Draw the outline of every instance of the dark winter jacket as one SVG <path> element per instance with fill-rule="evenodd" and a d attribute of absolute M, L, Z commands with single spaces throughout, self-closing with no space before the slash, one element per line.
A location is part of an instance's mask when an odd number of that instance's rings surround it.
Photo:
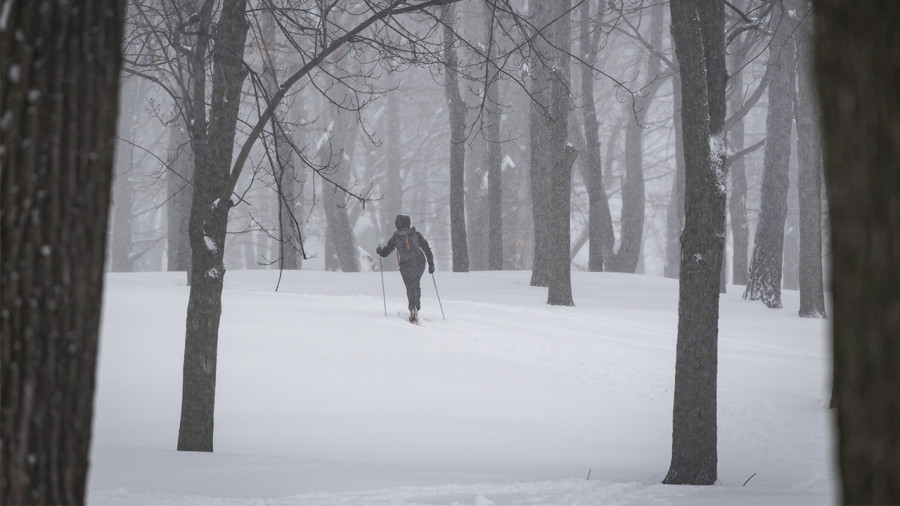
<path fill-rule="evenodd" d="M 396 249 L 398 250 L 398 259 L 401 270 L 405 267 L 423 267 L 426 260 L 432 272 L 434 264 L 433 255 L 428 243 L 422 235 L 414 227 L 410 227 L 411 220 L 408 216 L 402 215 L 398 215 L 395 220 L 396 230 L 386 245 L 376 252 L 383 257 L 387 257 L 390 253 Z M 408 253 L 400 254 L 400 249 L 407 250 L 412 250 Z"/>

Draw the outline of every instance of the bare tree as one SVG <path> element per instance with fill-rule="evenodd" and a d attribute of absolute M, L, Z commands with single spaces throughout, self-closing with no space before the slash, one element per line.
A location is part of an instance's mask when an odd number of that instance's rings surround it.
<path fill-rule="evenodd" d="M 297 206 L 303 187 L 298 180 L 293 141 L 293 128 L 303 109 L 300 103 L 289 111 L 286 103 L 281 105 L 272 116 L 271 148 L 267 147 L 267 154 L 274 182 L 278 213 L 278 242 L 279 252 L 277 262 L 282 269 L 299 269 L 302 264 L 303 249 L 300 222 L 298 218 Z M 278 91 L 281 66 L 286 66 L 286 55 L 277 39 L 279 30 L 274 12 L 266 9 L 256 21 L 259 34 L 257 38 L 258 49 L 263 65 L 261 76 L 262 87 L 266 97 L 270 97 Z M 289 113 L 295 121 L 288 119 Z"/>
<path fill-rule="evenodd" d="M 549 135 L 551 162 L 549 237 L 550 277 L 548 291 L 548 304 L 574 306 L 571 285 L 571 261 L 569 253 L 570 237 L 570 216 L 571 170 L 578 152 L 568 140 L 568 114 L 571 103 L 570 92 L 571 83 L 570 56 L 569 52 L 571 33 L 571 0 L 554 2 L 553 16 L 555 20 L 548 35 L 555 47 L 550 74 L 550 108 L 547 128 Z"/>
<path fill-rule="evenodd" d="M 499 69 L 495 63 L 497 50 L 494 34 L 497 27 L 497 0 L 489 0 L 482 4 L 485 27 L 485 69 L 486 67 L 483 121 L 483 129 L 486 145 L 486 157 L 488 192 L 488 269 L 493 270 L 503 270 L 503 246 L 501 166 L 502 162 L 500 130 L 501 108 L 499 84 Z"/>
<path fill-rule="evenodd" d="M 686 172 L 685 219 L 681 257 L 673 419 L 673 438 L 671 463 L 664 484 L 712 485 L 717 479 L 717 346 L 720 272 L 724 250 L 725 224 L 725 147 L 724 136 L 726 71 L 724 41 L 724 4 L 719 0 L 673 0 L 670 4 L 672 19 L 672 31 L 679 62 L 682 84 L 682 110 Z"/>
<path fill-rule="evenodd" d="M 788 174 L 790 153 L 790 142 L 793 114 L 792 92 L 795 57 L 795 45 L 792 36 L 797 25 L 789 13 L 789 7 L 780 2 L 772 11 L 772 25 L 774 32 L 770 46 L 767 66 L 772 75 L 768 90 L 769 99 L 766 126 L 766 136 L 764 169 L 761 193 L 761 209 L 755 235 L 747 285 L 743 298 L 749 300 L 760 300 L 771 308 L 780 308 L 785 223 L 787 215 Z"/>
<path fill-rule="evenodd" d="M 664 8 L 664 3 L 657 3 L 650 7 L 650 17 L 649 32 L 651 36 L 648 47 L 643 91 L 637 94 L 633 102 L 626 102 L 626 106 L 633 112 L 633 117 L 626 121 L 625 146 L 625 176 L 622 188 L 622 212 L 619 248 L 607 264 L 608 271 L 635 273 L 641 256 L 645 214 L 645 199 L 643 147 L 644 124 L 647 112 L 658 91 L 664 82 L 660 75 L 662 70 L 662 43 Z M 632 29 L 636 38 L 641 38 L 640 31 L 632 25 Z M 623 23 L 630 24 L 626 16 L 622 15 Z"/>
<path fill-rule="evenodd" d="M 27 2 L 5 2 L 0 23 L 0 73 L 4 80 L 0 100 L 0 133 L 4 142 L 0 154 L 0 193 L 2 197 L 2 236 L 0 240 L 0 458 L 0 501 L 4 504 L 84 504 L 88 464 L 107 227 L 112 177 L 124 9 L 124 2 L 86 1 L 77 3 L 47 2 L 39 9 Z"/>
<path fill-rule="evenodd" d="M 464 171 L 466 150 L 465 139 L 466 106 L 460 94 L 457 74 L 458 58 L 455 46 L 456 36 L 453 27 L 455 20 L 455 8 L 452 4 L 443 7 L 441 18 L 444 24 L 443 31 L 445 78 L 445 92 L 449 110 L 450 134 L 450 218 L 453 272 L 468 272 L 469 268 L 465 215 Z"/>
<path fill-rule="evenodd" d="M 841 476 L 841 501 L 845 504 L 900 504 L 900 369 L 895 365 L 900 352 L 900 289 L 900 212 L 900 178 L 896 177 L 900 159 L 900 145 L 897 141 L 900 107 L 897 91 L 900 87 L 900 35 L 895 26 L 900 14 L 900 4 L 892 1 L 855 2 L 844 0 L 815 0 L 814 5 L 817 86 L 822 106 L 825 174 L 831 224 L 833 313 L 832 317 L 837 410 L 838 460 Z"/>
<path fill-rule="evenodd" d="M 550 106 L 550 80 L 548 66 L 544 59 L 549 57 L 550 48 L 544 37 L 538 37 L 533 46 L 532 57 L 529 65 L 531 77 L 529 92 L 530 96 L 529 135 L 531 194 L 533 211 L 534 245 L 531 286 L 549 286 L 550 268 L 549 251 L 551 246 L 550 203 L 550 185 L 551 163 L 546 116 Z M 546 30 L 553 20 L 551 6 L 546 2 L 535 2 L 532 6 L 532 22 L 538 31 Z"/>
<path fill-rule="evenodd" d="M 580 50 L 586 61 L 579 66 L 581 77 L 581 87 L 584 103 L 582 108 L 585 142 L 585 146 L 580 165 L 582 175 L 589 198 L 589 230 L 588 234 L 589 248 L 588 270 L 593 271 L 603 271 L 606 263 L 612 260 L 615 240 L 607 194 L 604 188 L 599 135 L 599 126 L 594 95 L 594 78 L 591 66 L 596 62 L 601 32 L 600 31 L 604 13 L 604 2 L 600 2 L 596 23 L 592 22 L 590 1 L 584 1 L 579 8 L 580 12 L 579 37 Z"/>

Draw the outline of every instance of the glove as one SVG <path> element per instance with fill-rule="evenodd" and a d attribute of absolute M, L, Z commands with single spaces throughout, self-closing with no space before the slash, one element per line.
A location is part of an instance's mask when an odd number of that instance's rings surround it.
<path fill-rule="evenodd" d="M 429 274 L 433 274 L 435 272 L 435 268 L 433 264 L 430 264 L 428 270 Z"/>
<path fill-rule="evenodd" d="M 379 245 L 376 249 L 376 253 L 380 255 L 382 254 L 382 247 Z"/>

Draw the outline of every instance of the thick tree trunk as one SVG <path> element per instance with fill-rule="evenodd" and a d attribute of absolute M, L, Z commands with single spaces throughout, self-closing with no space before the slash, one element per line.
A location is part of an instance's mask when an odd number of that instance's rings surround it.
<path fill-rule="evenodd" d="M 448 105 L 451 136 L 450 141 L 450 217 L 452 260 L 452 268 L 454 272 L 469 272 L 468 250 L 465 217 L 465 201 L 464 178 L 466 149 L 465 144 L 465 128 L 466 106 L 459 91 L 457 70 L 458 60 L 454 46 L 456 38 L 452 28 L 455 17 L 455 6 L 452 4 L 442 7 L 444 47 L 444 57 L 446 74 L 445 94 Z"/>
<path fill-rule="evenodd" d="M 553 59 L 554 65 L 551 75 L 551 96 L 550 119 L 548 126 L 552 159 L 550 223 L 550 276 L 548 294 L 548 304 L 574 306 L 571 285 L 571 260 L 569 255 L 570 237 L 570 222 L 571 170 L 578 152 L 568 141 L 568 113 L 570 105 L 570 89 L 571 85 L 569 52 L 571 31 L 571 16 L 570 12 L 571 0 L 564 0 L 555 3 L 553 37 L 556 54 Z"/>
<path fill-rule="evenodd" d="M 822 183 L 822 161 L 819 128 L 821 117 L 819 113 L 813 72 L 812 33 L 812 15 L 805 15 L 799 30 L 797 66 L 798 84 L 798 108 L 797 113 L 798 149 L 798 186 L 800 221 L 800 257 L 799 274 L 800 304 L 799 315 L 803 317 L 822 318 L 826 316 L 823 275 L 821 191 Z"/>
<path fill-rule="evenodd" d="M 0 475 L 0 504 L 84 504 L 88 469 L 107 229 L 113 168 L 124 2 L 85 1 L 76 3 L 47 2 L 39 8 L 27 2 L 8 2 L 3 5 L 3 24 L 9 26 L 0 32 L 0 106 L 2 149 L 0 153 L 0 193 L 2 229 L 0 236 Z"/>
<path fill-rule="evenodd" d="M 242 58 L 249 23 L 245 17 L 246 0 L 225 0 L 218 18 L 215 47 L 212 53 L 213 68 L 209 126 L 205 114 L 205 80 L 201 77 L 205 72 L 206 50 L 209 39 L 201 29 L 192 63 L 195 89 L 192 99 L 196 105 L 190 127 L 195 165 L 195 170 L 189 228 L 192 253 L 189 300 L 187 314 L 181 414 L 177 449 L 181 451 L 213 451 L 213 437 L 218 331 L 221 314 L 221 299 L 225 270 L 223 263 L 228 214 L 232 204 L 229 195 L 224 195 L 231 165 L 242 84 L 246 76 Z M 199 26 L 208 28 L 214 17 L 210 9 L 201 11 Z"/>
<path fill-rule="evenodd" d="M 725 145 L 722 131 L 725 111 L 724 6 L 715 0 L 672 0 L 672 32 L 679 61 L 682 84 L 682 108 L 686 170 L 685 218 L 680 269 L 678 324 L 673 420 L 672 464 L 663 483 L 706 485 L 715 483 L 717 476 L 717 337 L 720 273 L 724 249 L 725 219 Z"/>
<path fill-rule="evenodd" d="M 770 308 L 781 308 L 781 290 L 785 226 L 787 214 L 787 198 L 789 186 L 789 175 L 790 141 L 793 118 L 793 107 L 791 90 L 795 53 L 794 43 L 791 38 L 795 25 L 784 4 L 778 3 L 773 9 L 771 25 L 776 27 L 769 49 L 768 65 L 771 78 L 768 90 L 769 99 L 766 126 L 766 140 L 759 221 L 756 230 L 747 286 L 743 298 L 749 300 L 760 300 Z"/>
<path fill-rule="evenodd" d="M 551 227 L 549 221 L 551 203 L 550 198 L 550 184 L 551 166 L 550 151 L 548 143 L 549 135 L 547 125 L 550 106 L 550 82 L 549 71 L 540 58 L 534 57 L 531 62 L 530 110 L 529 122 L 530 173 L 534 235 L 534 253 L 530 286 L 549 286 L 550 266 L 549 252 L 551 245 Z M 536 2 L 532 7 L 534 18 L 533 22 L 536 27 L 546 27 L 552 19 L 551 5 L 547 2 Z M 550 48 L 539 40 L 535 44 L 535 49 L 541 51 L 544 57 L 549 57 Z M 549 36 L 551 28 L 545 29 L 545 37 Z"/>
<path fill-rule="evenodd" d="M 843 504 L 900 504 L 900 368 L 896 367 L 900 352 L 900 216 L 900 140 L 900 101 L 896 90 L 900 89 L 900 34 L 895 23 L 900 16 L 900 3 L 888 0 L 861 2 L 842 0 L 818 0 L 814 2 L 817 80 L 824 120 L 823 139 L 826 183 L 831 224 L 834 362 L 836 385 L 838 450 Z"/>

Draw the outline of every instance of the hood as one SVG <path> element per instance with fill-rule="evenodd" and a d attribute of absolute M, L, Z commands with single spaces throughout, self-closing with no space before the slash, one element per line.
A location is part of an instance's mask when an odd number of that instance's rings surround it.
<path fill-rule="evenodd" d="M 395 221 L 395 225 L 398 230 L 409 229 L 411 222 L 410 217 L 405 215 L 397 215 Z"/>

